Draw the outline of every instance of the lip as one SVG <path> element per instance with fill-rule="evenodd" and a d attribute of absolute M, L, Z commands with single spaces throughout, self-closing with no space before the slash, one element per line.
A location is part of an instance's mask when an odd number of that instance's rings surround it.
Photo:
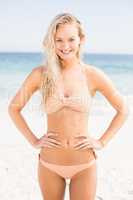
<path fill-rule="evenodd" d="M 72 50 L 66 51 L 61 50 L 60 49 L 61 53 L 66 54 L 68 54 L 72 52 Z"/>

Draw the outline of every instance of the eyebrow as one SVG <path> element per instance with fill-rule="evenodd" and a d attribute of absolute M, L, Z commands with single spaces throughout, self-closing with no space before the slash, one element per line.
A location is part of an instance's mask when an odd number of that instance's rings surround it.
<path fill-rule="evenodd" d="M 56 39 L 63 39 L 60 37 L 56 37 Z M 70 38 L 74 38 L 76 36 L 70 36 Z"/>

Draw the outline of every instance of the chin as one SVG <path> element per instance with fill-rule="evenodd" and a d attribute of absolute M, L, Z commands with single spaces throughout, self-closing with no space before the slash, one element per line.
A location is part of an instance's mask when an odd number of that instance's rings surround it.
<path fill-rule="evenodd" d="M 75 57 L 72 56 L 70 57 L 60 57 L 60 59 L 66 61 L 64 60 L 68 61 L 66 60 L 71 60 Z"/>
<path fill-rule="evenodd" d="M 71 60 L 76 57 L 76 54 L 72 54 L 74 55 L 66 56 L 58 55 L 58 57 L 62 60 L 67 60 L 65 61 L 70 60 Z"/>

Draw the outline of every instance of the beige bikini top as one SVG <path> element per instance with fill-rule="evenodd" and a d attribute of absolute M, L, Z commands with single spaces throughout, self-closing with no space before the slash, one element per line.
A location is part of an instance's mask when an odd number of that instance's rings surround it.
<path fill-rule="evenodd" d="M 46 113 L 48 114 L 53 113 L 59 111 L 64 108 L 66 108 L 70 109 L 74 111 L 88 113 L 90 109 L 91 105 L 92 96 L 91 95 L 90 90 L 88 86 L 87 79 L 85 72 L 85 70 L 86 66 L 84 64 L 81 68 L 82 72 L 83 75 L 80 76 L 80 80 L 78 79 L 77 85 L 75 82 L 74 91 L 75 92 L 69 92 L 65 91 L 59 79 L 57 82 L 56 89 L 53 95 L 47 98 L 46 104 L 45 104 L 44 108 Z M 81 84 L 79 83 L 81 80 Z"/>

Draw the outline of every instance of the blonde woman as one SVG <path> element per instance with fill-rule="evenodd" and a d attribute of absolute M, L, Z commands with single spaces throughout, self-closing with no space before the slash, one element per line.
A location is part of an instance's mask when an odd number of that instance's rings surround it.
<path fill-rule="evenodd" d="M 70 200 L 94 200 L 96 195 L 97 170 L 95 150 L 99 150 L 106 146 L 122 125 L 127 117 L 127 107 L 123 98 L 114 86 L 112 82 L 102 70 L 84 63 L 81 58 L 81 49 L 85 41 L 85 34 L 81 22 L 71 14 L 67 13 L 63 13 L 56 16 L 50 25 L 43 42 L 47 59 L 46 64 L 35 68 L 28 76 L 20 89 L 10 103 L 9 108 L 9 113 L 16 126 L 33 147 L 40 149 L 39 153 L 38 172 L 38 178 L 43 200 L 63 200 L 65 191 L 66 179 L 70 179 L 69 191 L 70 191 Z M 97 91 L 101 92 L 107 99 L 116 111 L 115 115 L 106 131 L 97 139 L 90 137 L 90 130 L 88 130 L 88 118 L 92 100 Z M 38 90 L 42 92 L 44 110 L 47 115 L 47 132 L 40 139 L 31 131 L 21 113 L 23 108 L 36 90 Z"/>

